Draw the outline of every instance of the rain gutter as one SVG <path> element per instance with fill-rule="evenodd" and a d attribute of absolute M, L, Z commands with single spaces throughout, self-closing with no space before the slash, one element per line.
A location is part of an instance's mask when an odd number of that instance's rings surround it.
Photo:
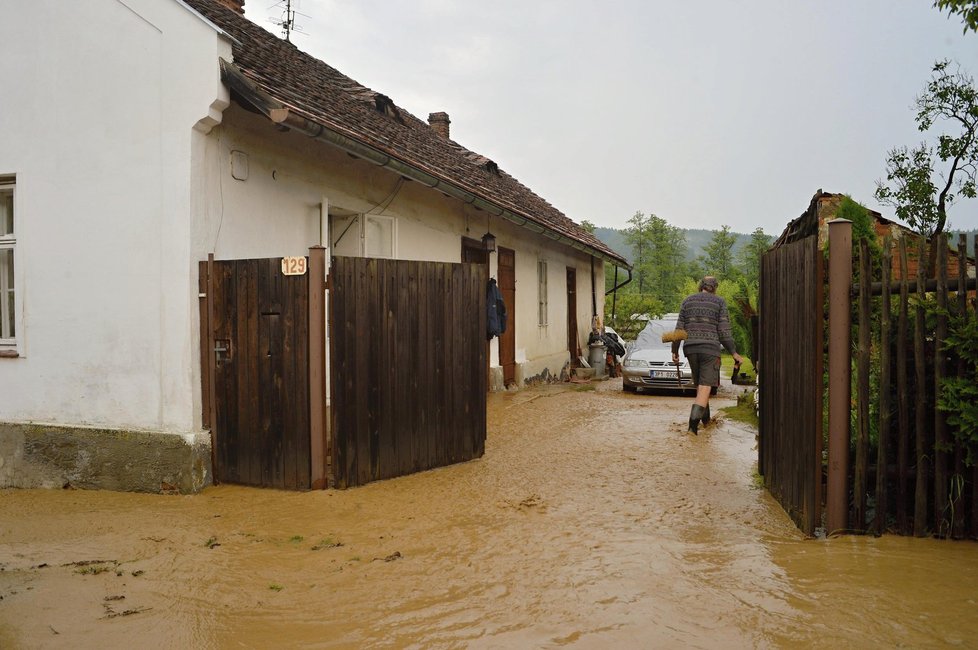
<path fill-rule="evenodd" d="M 631 269 L 622 261 L 499 205 L 486 200 L 461 186 L 441 179 L 415 165 L 409 164 L 333 129 L 308 119 L 294 112 L 248 79 L 238 67 L 222 58 L 220 62 L 222 82 L 275 124 L 297 131 L 313 139 L 328 143 L 378 166 L 383 167 L 484 211 L 595 257 L 627 270 L 631 280 Z"/>

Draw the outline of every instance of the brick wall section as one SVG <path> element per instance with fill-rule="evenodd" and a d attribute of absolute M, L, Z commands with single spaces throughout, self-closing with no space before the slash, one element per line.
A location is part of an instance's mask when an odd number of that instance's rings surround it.
<path fill-rule="evenodd" d="M 890 235 L 895 245 L 902 236 L 907 238 L 908 262 L 908 278 L 915 279 L 917 275 L 919 235 L 905 227 L 882 217 L 879 213 L 869 210 L 870 214 L 874 219 L 874 226 L 878 240 L 881 245 L 886 235 Z M 842 199 L 844 195 L 824 193 L 817 197 L 817 212 L 819 224 L 820 246 L 827 242 L 828 222 L 834 219 Z M 947 273 L 949 278 L 956 278 L 958 273 L 957 239 L 949 242 L 951 248 L 947 257 Z M 895 247 L 892 258 L 892 278 L 895 282 L 901 278 L 899 255 Z M 968 258 L 968 276 L 975 277 L 975 261 Z M 854 242 L 854 255 L 858 255 L 858 244 Z"/>

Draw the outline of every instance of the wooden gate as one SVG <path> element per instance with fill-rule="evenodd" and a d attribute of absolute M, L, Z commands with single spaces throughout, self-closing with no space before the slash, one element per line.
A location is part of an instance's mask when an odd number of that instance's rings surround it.
<path fill-rule="evenodd" d="M 317 385 L 310 361 L 310 302 L 316 303 L 310 274 L 284 275 L 281 258 L 200 262 L 202 307 L 201 316 L 204 424 L 211 427 L 214 481 L 289 489 L 322 488 L 321 471 L 313 470 L 312 455 L 322 457 L 321 432 L 314 436 L 316 409 L 311 409 L 311 375 Z M 300 263 L 304 268 L 308 260 L 302 256 Z M 324 281 L 318 281 L 321 296 Z"/>
<path fill-rule="evenodd" d="M 761 260 L 759 343 L 758 347 L 760 416 L 759 441 L 759 471 L 764 477 L 765 486 L 806 534 L 812 534 L 821 522 L 822 462 L 823 342 L 823 259 L 818 248 L 817 235 L 770 250 Z"/>
<path fill-rule="evenodd" d="M 331 261 L 329 301 L 332 485 L 343 488 L 481 457 L 484 452 L 486 432 L 486 270 L 484 265 L 338 257 Z"/>

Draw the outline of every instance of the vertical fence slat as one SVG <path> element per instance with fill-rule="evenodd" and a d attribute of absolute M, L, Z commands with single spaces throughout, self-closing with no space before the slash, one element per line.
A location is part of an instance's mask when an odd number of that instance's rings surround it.
<path fill-rule="evenodd" d="M 909 410 L 908 375 L 908 336 L 909 326 L 908 309 L 909 299 L 907 237 L 901 236 L 899 240 L 900 297 L 897 338 L 897 378 L 898 435 L 897 454 L 897 490 L 898 494 L 896 511 L 897 527 L 904 536 L 910 532 L 907 514 L 907 506 L 909 497 L 908 486 L 908 477 L 910 469 L 909 456 L 910 414 Z"/>
<path fill-rule="evenodd" d="M 915 452 L 916 472 L 913 535 L 922 537 L 927 533 L 928 483 L 927 460 L 929 456 L 926 446 L 926 411 L 927 405 L 925 359 L 925 288 L 927 253 L 925 240 L 921 237 L 919 241 L 917 261 L 917 285 L 916 290 L 918 301 L 915 311 L 914 348 L 915 376 L 916 380 L 915 391 L 916 410 L 915 415 Z"/>
<path fill-rule="evenodd" d="M 978 539 L 978 462 L 973 466 L 972 473 L 972 488 L 971 511 L 971 536 Z M 976 291 L 976 297 L 972 304 L 973 311 L 970 315 L 971 318 L 978 318 L 978 291 Z M 976 258 L 978 258 L 978 234 L 973 236 L 972 243 Z"/>
<path fill-rule="evenodd" d="M 889 459 L 888 448 L 890 444 L 891 404 L 891 348 L 891 311 L 890 290 L 892 274 L 892 242 L 888 235 L 883 241 L 882 272 L 883 289 L 881 299 L 879 409 L 879 428 L 876 467 L 876 520 L 875 530 L 878 535 L 885 532 L 888 508 L 887 472 Z"/>
<path fill-rule="evenodd" d="M 866 503 L 869 439 L 870 337 L 871 329 L 871 261 L 867 238 L 861 238 L 859 244 L 859 302 L 857 372 L 857 432 L 853 487 L 854 525 L 856 530 L 864 530 L 866 526 Z"/>
<path fill-rule="evenodd" d="M 946 520 L 948 505 L 948 491 L 949 485 L 947 472 L 949 443 L 945 415 L 936 405 L 939 398 L 946 373 L 944 342 L 947 336 L 947 243 L 945 234 L 941 233 L 931 244 L 937 247 L 935 272 L 937 277 L 936 291 L 937 313 L 936 329 L 934 339 L 934 437 L 934 516 L 935 530 L 941 537 L 949 534 L 950 522 Z"/>
<path fill-rule="evenodd" d="M 957 257 L 958 269 L 957 314 L 959 318 L 967 318 L 967 291 L 966 287 L 968 262 L 967 253 L 967 235 L 960 232 L 958 240 Z M 964 478 L 964 448 L 959 439 L 955 439 L 954 450 L 954 459 L 953 480 L 960 481 L 959 485 L 963 484 Z M 957 539 L 964 537 L 965 516 L 964 499 L 962 498 L 960 504 L 954 511 L 954 520 L 952 524 L 952 536 Z M 956 374 L 959 378 L 965 375 L 966 369 L 964 358 L 959 356 L 957 364 Z M 963 497 L 963 490 L 958 490 L 959 497 Z M 976 507 L 972 503 L 972 508 Z"/>

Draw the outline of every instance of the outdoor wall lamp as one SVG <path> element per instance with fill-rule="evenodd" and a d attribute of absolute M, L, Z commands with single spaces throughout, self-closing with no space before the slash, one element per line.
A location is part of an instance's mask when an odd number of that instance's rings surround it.
<path fill-rule="evenodd" d="M 483 235 L 481 239 L 483 247 L 486 252 L 491 253 L 496 251 L 496 238 L 490 231 L 490 219 L 487 214 L 487 232 Z"/>
<path fill-rule="evenodd" d="M 487 231 L 481 239 L 484 250 L 491 253 L 496 251 L 496 237 L 492 233 Z"/>

